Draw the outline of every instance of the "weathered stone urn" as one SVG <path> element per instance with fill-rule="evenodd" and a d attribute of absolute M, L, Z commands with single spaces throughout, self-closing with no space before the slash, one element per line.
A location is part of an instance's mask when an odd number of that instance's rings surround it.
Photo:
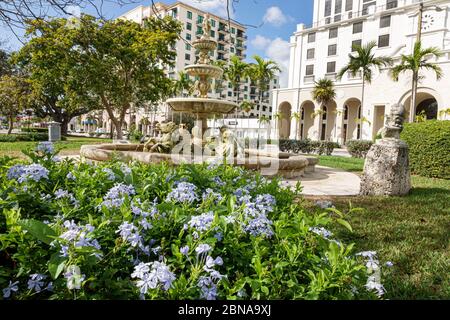
<path fill-rule="evenodd" d="M 404 141 L 400 140 L 400 134 L 403 128 L 403 124 L 405 109 L 401 104 L 396 104 L 391 107 L 391 113 L 387 116 L 385 126 L 380 131 L 382 138 L 372 145 L 366 157 L 363 175 L 361 179 L 360 195 L 393 196 L 399 196 L 408 194 L 411 188 L 409 161 L 409 150 L 408 146 Z"/>

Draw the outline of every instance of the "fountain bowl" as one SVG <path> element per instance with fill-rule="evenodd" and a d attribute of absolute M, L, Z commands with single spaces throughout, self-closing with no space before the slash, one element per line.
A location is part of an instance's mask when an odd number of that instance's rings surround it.
<path fill-rule="evenodd" d="M 201 51 L 203 50 L 206 51 L 213 51 L 217 46 L 217 42 L 211 39 L 208 39 L 202 38 L 192 42 L 193 47 Z"/>
<path fill-rule="evenodd" d="M 197 98 L 188 97 L 184 98 L 173 98 L 166 101 L 174 111 L 194 114 L 203 115 L 219 115 L 231 113 L 235 110 L 238 105 L 236 103 L 229 101 L 210 98 Z"/>
<path fill-rule="evenodd" d="M 219 67 L 209 65 L 205 64 L 196 64 L 194 65 L 190 65 L 185 67 L 185 71 L 188 75 L 193 76 L 207 76 L 215 79 L 220 78 L 221 78 L 223 74 L 223 70 Z"/>

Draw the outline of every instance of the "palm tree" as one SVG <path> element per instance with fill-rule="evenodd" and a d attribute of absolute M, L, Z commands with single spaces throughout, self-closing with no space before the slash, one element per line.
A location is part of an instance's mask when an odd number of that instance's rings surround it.
<path fill-rule="evenodd" d="M 291 119 L 295 119 L 296 121 L 296 128 L 295 139 L 298 140 L 298 132 L 299 122 L 301 118 L 301 113 L 299 112 L 295 112 L 291 115 Z"/>
<path fill-rule="evenodd" d="M 383 56 L 375 57 L 373 50 L 377 45 L 376 41 L 372 41 L 363 46 L 355 45 L 352 48 L 355 53 L 356 50 L 356 56 L 352 53 L 349 54 L 349 61 L 347 65 L 340 70 L 337 77 L 340 79 L 348 72 L 354 77 L 360 72 L 362 73 L 362 82 L 361 105 L 360 110 L 361 118 L 360 122 L 361 130 L 362 133 L 364 99 L 365 87 L 366 82 L 370 84 L 372 80 L 373 70 L 374 68 L 379 69 L 382 67 L 391 66 L 393 63 L 393 59 L 387 56 Z M 361 134 L 359 139 L 362 139 L 362 134 Z"/>
<path fill-rule="evenodd" d="M 249 76 L 257 85 L 259 93 L 259 100 L 260 108 L 259 117 L 261 117 L 262 107 L 262 102 L 264 94 L 267 90 L 267 88 L 270 83 L 270 81 L 274 79 L 277 72 L 281 72 L 280 68 L 276 62 L 272 60 L 265 60 L 261 57 L 257 55 L 254 55 L 253 59 L 257 62 L 250 64 L 249 70 Z"/>
<path fill-rule="evenodd" d="M 188 91 L 188 94 L 191 94 L 193 89 L 193 82 L 190 77 L 186 72 L 182 71 L 181 71 L 179 72 L 178 73 L 178 78 L 175 82 L 174 89 L 174 94 L 177 95 L 183 95 L 184 91 Z"/>
<path fill-rule="evenodd" d="M 324 113 L 324 107 L 327 107 L 328 103 L 336 98 L 336 94 L 333 81 L 332 80 L 325 78 L 315 81 L 315 86 L 312 92 L 313 99 L 319 103 L 320 103 L 320 108 L 318 112 L 314 112 L 315 115 Z M 321 125 L 319 128 L 319 141 L 321 134 L 320 136 Z"/>
<path fill-rule="evenodd" d="M 229 65 L 224 68 L 224 73 L 225 77 L 231 84 L 236 94 L 236 103 L 239 103 L 240 91 L 241 80 L 247 76 L 248 72 L 249 65 L 245 62 L 241 60 L 237 55 L 233 55 L 230 60 Z"/>
<path fill-rule="evenodd" d="M 278 122 L 282 117 L 282 113 L 278 112 L 277 111 L 274 115 L 275 125 L 275 133 L 276 139 L 279 139 L 279 133 L 277 136 Z"/>
<path fill-rule="evenodd" d="M 416 99 L 417 93 L 417 87 L 420 76 L 419 74 L 421 69 L 433 70 L 438 81 L 442 78 L 443 74 L 441 67 L 434 63 L 428 62 L 431 57 L 440 58 L 443 54 L 437 47 L 433 47 L 422 49 L 422 45 L 420 41 L 415 43 L 413 53 L 409 55 L 402 55 L 400 64 L 392 68 L 392 77 L 394 81 L 398 81 L 401 73 L 409 71 L 412 71 L 412 89 L 410 111 L 410 121 L 413 122 L 415 118 Z"/>
<path fill-rule="evenodd" d="M 260 134 L 261 124 L 271 123 L 270 122 L 270 118 L 265 115 L 261 115 L 263 116 L 259 117 L 258 122 L 258 143 L 259 145 Z"/>

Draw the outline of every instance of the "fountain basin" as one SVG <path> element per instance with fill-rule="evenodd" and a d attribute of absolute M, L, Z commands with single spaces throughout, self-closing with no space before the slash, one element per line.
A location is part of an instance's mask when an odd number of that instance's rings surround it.
<path fill-rule="evenodd" d="M 193 163 L 212 162 L 218 158 L 207 156 L 202 156 L 198 159 L 190 155 L 151 153 L 143 152 L 143 144 L 102 144 L 100 145 L 83 145 L 80 151 L 80 155 L 86 159 L 96 162 L 108 161 L 114 158 L 125 162 L 132 161 L 137 161 L 148 164 L 166 162 L 172 165 L 178 165 L 184 163 Z M 278 175 L 287 178 L 295 178 L 303 175 L 305 171 L 308 167 L 314 166 L 316 162 L 309 162 L 308 158 L 300 155 L 290 156 L 289 158 L 281 157 L 277 154 L 266 153 L 266 155 L 259 155 L 256 157 L 236 157 L 227 162 L 229 164 L 243 167 L 247 169 L 260 171 L 263 176 L 274 176 Z M 245 152 L 249 155 L 249 149 Z"/>
<path fill-rule="evenodd" d="M 202 115 L 220 115 L 230 113 L 234 111 L 237 106 L 237 104 L 233 102 L 223 100 L 208 98 L 194 98 L 189 97 L 185 98 L 173 98 L 166 101 L 174 111 L 180 112 L 197 114 Z"/>

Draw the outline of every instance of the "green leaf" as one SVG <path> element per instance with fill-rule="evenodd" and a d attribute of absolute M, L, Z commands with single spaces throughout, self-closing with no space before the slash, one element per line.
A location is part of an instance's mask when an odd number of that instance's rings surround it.
<path fill-rule="evenodd" d="M 269 295 L 269 291 L 268 287 L 264 286 L 263 287 L 262 285 L 261 290 L 264 294 L 268 296 Z"/>
<path fill-rule="evenodd" d="M 48 269 L 53 279 L 57 279 L 60 274 L 63 270 L 66 262 L 67 261 L 67 257 L 63 257 L 58 253 L 54 253 L 51 257 L 48 264 Z"/>
<path fill-rule="evenodd" d="M 22 220 L 17 223 L 22 227 L 22 228 L 26 230 L 32 235 L 39 240 L 47 244 L 50 244 L 56 236 L 56 232 L 47 225 L 40 221 L 32 219 L 25 219 L 27 220 Z"/>
<path fill-rule="evenodd" d="M 351 232 L 353 232 L 351 225 L 346 221 L 342 219 L 338 218 L 337 221 L 339 223 L 349 230 Z"/>

